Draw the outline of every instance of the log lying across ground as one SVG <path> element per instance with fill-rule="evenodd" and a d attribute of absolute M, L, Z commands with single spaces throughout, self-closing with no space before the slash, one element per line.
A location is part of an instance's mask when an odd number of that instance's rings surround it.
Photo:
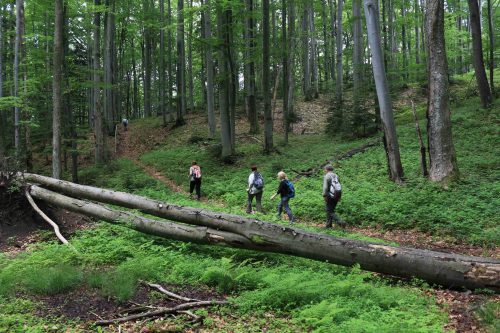
<path fill-rule="evenodd" d="M 375 244 L 367 242 L 334 237 L 324 234 L 307 232 L 302 230 L 265 222 L 251 218 L 170 204 L 127 193 L 80 185 L 34 174 L 24 174 L 25 180 L 64 194 L 71 197 L 48 191 L 38 186 L 32 186 L 31 193 L 33 197 L 73 211 L 116 223 L 120 222 L 142 232 L 179 240 L 208 244 L 215 244 L 261 251 L 287 254 L 347 266 L 358 264 L 365 270 L 409 278 L 415 277 L 434 283 L 449 287 L 482 288 L 489 288 L 500 292 L 500 259 L 467 256 L 424 250 Z M 145 213 L 185 224 L 153 220 L 75 199 L 80 198 L 140 210 Z M 199 226 L 192 227 L 184 224 Z"/>

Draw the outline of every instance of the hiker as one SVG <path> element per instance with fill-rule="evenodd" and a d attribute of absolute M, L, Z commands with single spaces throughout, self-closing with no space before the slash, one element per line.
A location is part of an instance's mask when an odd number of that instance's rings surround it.
<path fill-rule="evenodd" d="M 194 189 L 196 189 L 197 200 L 200 200 L 201 196 L 201 170 L 200 166 L 198 166 L 196 161 L 192 161 L 192 165 L 189 170 L 190 192 L 189 198 L 190 197 L 191 199 Z"/>
<path fill-rule="evenodd" d="M 125 131 L 127 131 L 128 123 L 129 122 L 128 119 L 124 118 L 123 120 L 122 118 L 122 124 L 124 128 Z"/>
<path fill-rule="evenodd" d="M 247 192 L 248 194 L 247 213 L 252 213 L 252 206 L 253 198 L 256 197 L 256 210 L 262 213 L 262 208 L 261 201 L 263 192 L 264 184 L 264 180 L 261 174 L 257 170 L 257 166 L 252 164 L 251 168 L 251 172 L 248 178 L 248 185 Z"/>
<path fill-rule="evenodd" d="M 341 198 L 342 190 L 340 182 L 338 176 L 333 172 L 334 168 L 331 164 L 327 164 L 324 168 L 325 175 L 323 181 L 323 195 L 325 202 L 327 218 L 327 222 L 325 228 L 332 228 L 333 220 L 342 228 L 346 226 L 346 223 L 339 218 L 335 213 L 335 209 L 337 205 Z"/>
<path fill-rule="evenodd" d="M 277 208 L 278 211 L 277 216 L 277 220 L 281 220 L 282 211 L 284 209 L 288 216 L 290 225 L 294 224 L 294 217 L 292 212 L 289 206 L 289 200 L 295 196 L 295 190 L 292 182 L 288 180 L 287 176 L 284 171 L 280 171 L 277 176 L 280 183 L 278 188 L 277 193 L 271 196 L 271 201 L 276 195 L 280 194 L 281 200 Z"/>

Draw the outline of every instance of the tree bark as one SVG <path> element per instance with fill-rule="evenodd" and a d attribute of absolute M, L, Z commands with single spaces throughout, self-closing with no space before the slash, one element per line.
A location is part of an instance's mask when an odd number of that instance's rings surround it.
<path fill-rule="evenodd" d="M 145 233 L 174 239 L 199 243 L 224 245 L 261 251 L 281 253 L 348 266 L 358 263 L 362 269 L 408 278 L 417 277 L 430 282 L 452 287 L 481 288 L 490 288 L 500 291 L 500 261 L 496 259 L 473 257 L 400 247 L 396 247 L 334 237 L 323 234 L 312 233 L 239 216 L 205 210 L 173 205 L 125 193 L 79 185 L 42 176 L 30 174 L 24 174 L 25 179 L 38 183 L 66 194 L 83 198 L 141 210 L 143 212 L 172 220 L 204 227 L 195 227 L 154 220 L 69 197 L 35 186 L 31 186 L 31 193 L 33 197 L 72 211 L 126 226 Z"/>
<path fill-rule="evenodd" d="M 106 0 L 105 3 L 106 10 L 104 16 L 104 62 L 104 108 L 105 126 L 108 137 L 109 136 L 113 135 L 115 130 L 114 113 L 116 109 L 116 94 L 114 84 L 114 64 L 116 63 L 115 44 L 114 40 L 116 27 L 115 22 L 115 15 L 113 10 L 114 4 L 114 0 Z M 146 91 L 147 84 L 145 81 L 145 99 L 147 95 Z M 148 62 L 146 54 L 146 67 Z"/>
<path fill-rule="evenodd" d="M 264 142 L 264 153 L 270 154 L 273 148 L 273 122 L 271 108 L 271 99 L 269 86 L 270 82 L 270 48 L 269 43 L 270 39 L 269 32 L 269 0 L 263 0 L 262 6 L 263 20 L 262 24 L 263 30 L 263 65 L 262 84 L 264 104 L 265 131 Z"/>
<path fill-rule="evenodd" d="M 164 128 L 167 126 L 166 107 L 166 89 L 165 84 L 166 80 L 165 63 L 165 31 L 166 27 L 164 15 L 164 0 L 160 0 L 159 4 L 160 14 L 160 34 L 159 71 L 159 92 L 160 96 L 159 111 L 162 116 L 163 124 Z"/>
<path fill-rule="evenodd" d="M 248 58 L 245 65 L 246 69 L 245 83 L 247 87 L 246 98 L 246 102 L 248 110 L 248 115 L 250 126 L 250 134 L 257 134 L 259 131 L 258 117 L 256 105 L 256 82 L 255 63 L 254 59 L 256 51 L 255 32 L 254 5 L 254 0 L 245 0 L 247 14 L 245 22 L 245 36 L 246 34 L 245 42 L 247 50 Z"/>
<path fill-rule="evenodd" d="M 362 27 L 361 4 L 361 0 L 353 0 L 353 11 L 352 9 L 353 17 L 353 89 L 354 101 L 359 107 L 360 99 L 363 93 L 361 88 L 362 84 L 363 48 L 363 34 Z"/>
<path fill-rule="evenodd" d="M 106 153 L 102 111 L 101 102 L 100 76 L 99 73 L 101 71 L 100 60 L 100 10 L 95 10 L 93 23 L 94 27 L 93 38 L 93 92 L 94 125 L 95 151 L 95 164 L 103 164 L 106 160 Z M 95 6 L 98 7 L 101 5 L 101 0 L 95 0 Z"/>
<path fill-rule="evenodd" d="M 52 127 L 53 131 L 52 146 L 52 178 L 61 179 L 61 124 L 62 102 L 62 77 L 64 56 L 63 55 L 63 0 L 55 0 L 55 22 L 54 43 L 53 66 L 53 116 Z"/>
<path fill-rule="evenodd" d="M 295 82 L 294 75 L 295 53 L 295 22 L 296 10 L 295 12 L 296 5 L 295 0 L 289 0 L 288 13 L 288 47 L 286 51 L 287 53 L 286 75 L 287 85 L 287 101 L 286 105 L 285 120 L 285 130 L 286 142 L 288 142 L 288 133 L 290 129 L 290 118 L 294 113 L 295 97 Z"/>
<path fill-rule="evenodd" d="M 426 16 L 428 67 L 428 81 L 429 83 L 427 117 L 428 121 L 427 128 L 429 151 L 430 168 L 429 173 L 430 179 L 434 181 L 443 181 L 458 174 L 457 160 L 452 138 L 451 116 L 449 106 L 448 64 L 447 63 L 444 33 L 444 0 L 427 0 Z"/>
<path fill-rule="evenodd" d="M 19 66 L 21 54 L 21 50 L 23 41 L 24 11 L 24 0 L 16 0 L 16 30 L 15 37 L 14 60 L 13 69 L 14 91 L 14 97 L 18 98 L 16 105 L 14 109 L 14 141 L 15 146 L 16 154 L 19 157 L 21 153 L 21 138 L 20 134 L 21 118 L 21 111 L 19 105 Z"/>
<path fill-rule="evenodd" d="M 188 84 L 189 96 L 188 94 L 189 111 L 192 112 L 194 111 L 194 89 L 193 66 L 193 54 L 192 50 L 193 38 L 193 16 L 192 12 L 193 4 L 193 0 L 189 0 L 189 13 L 188 36 L 188 66 L 187 70 L 188 80 Z"/>
<path fill-rule="evenodd" d="M 3 24 L 4 8 L 2 4 L 0 7 L 0 98 L 4 97 L 3 96 L 3 62 L 4 44 L 3 35 L 4 37 L 3 28 Z M 0 164 L 2 164 L 6 149 L 6 138 L 5 134 L 7 126 L 6 118 L 4 112 L 0 112 L 0 126 L 3 130 L 0 134 Z"/>
<path fill-rule="evenodd" d="M 184 16 L 183 12 L 184 6 L 184 0 L 178 0 L 177 13 L 177 42 L 176 40 L 177 48 L 177 101 L 177 116 L 176 123 L 180 125 L 184 124 L 184 116 L 186 112 L 186 95 L 185 72 L 185 54 L 184 31 Z"/>
<path fill-rule="evenodd" d="M 211 23 L 211 8 L 210 0 L 205 0 L 206 10 L 205 8 L 203 21 L 204 27 L 204 37 L 208 42 L 205 52 L 205 58 L 207 77 L 207 85 L 206 89 L 207 95 L 207 110 L 210 137 L 215 138 L 216 127 L 216 123 L 214 107 L 214 69 L 213 56 Z"/>
<path fill-rule="evenodd" d="M 489 75 L 491 92 L 492 98 L 495 96 L 494 89 L 494 57 L 495 43 L 493 23 L 493 16 L 491 0 L 487 0 L 488 14 L 488 24 L 489 46 Z"/>
<path fill-rule="evenodd" d="M 336 46 L 335 48 L 336 42 L 336 17 L 335 4 L 333 0 L 328 0 L 329 5 L 330 9 L 330 17 L 331 39 L 331 47 L 332 51 L 331 66 L 331 76 L 332 82 L 336 82 Z"/>
<path fill-rule="evenodd" d="M 337 60 L 336 67 L 336 99 L 338 107 L 342 107 L 341 106 L 343 99 L 343 74 L 342 63 L 343 43 L 342 36 L 343 38 L 342 28 L 343 0 L 338 0 L 337 7 L 337 19 L 336 52 L 336 62 Z"/>
<path fill-rule="evenodd" d="M 372 64 L 378 99 L 380 107 L 380 112 L 383 130 L 385 138 L 386 148 L 386 153 L 388 161 L 390 179 L 398 183 L 403 183 L 403 170 L 400 157 L 399 147 L 394 120 L 391 101 L 387 79 L 385 71 L 380 35 L 379 24 L 379 12 L 377 3 L 373 0 L 365 0 L 364 5 L 365 16 L 368 33 L 368 38 L 372 56 Z"/>
<path fill-rule="evenodd" d="M 310 18 L 309 12 L 310 8 L 307 4 L 305 4 L 302 19 L 302 32 L 301 30 L 302 37 L 303 59 L 302 65 L 303 69 L 303 92 L 305 101 L 310 101 L 313 99 L 311 87 L 312 83 L 311 62 L 310 64 L 311 58 L 310 53 L 312 52 L 311 45 L 311 36 L 309 20 Z"/>
<path fill-rule="evenodd" d="M 479 9 L 478 4 L 478 0 L 468 0 L 469 9 L 473 51 L 472 53 L 473 57 L 473 63 L 475 71 L 475 75 L 482 106 L 485 108 L 491 106 L 492 98 L 490 89 L 486 75 L 483 57 L 482 39 L 480 21 Z"/>

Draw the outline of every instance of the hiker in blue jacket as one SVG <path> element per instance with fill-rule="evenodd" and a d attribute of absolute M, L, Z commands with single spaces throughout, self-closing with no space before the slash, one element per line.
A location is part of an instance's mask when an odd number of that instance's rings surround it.
<path fill-rule="evenodd" d="M 277 207 L 278 213 L 277 211 L 277 216 L 278 220 L 282 220 L 281 219 L 283 208 L 287 214 L 289 218 L 290 225 L 294 224 L 294 217 L 292 212 L 289 206 L 289 200 L 295 196 L 295 192 L 294 188 L 293 183 L 289 181 L 286 174 L 282 170 L 278 174 L 278 179 L 280 182 L 277 192 L 271 196 L 273 200 L 276 195 L 280 194 L 281 200 Z"/>

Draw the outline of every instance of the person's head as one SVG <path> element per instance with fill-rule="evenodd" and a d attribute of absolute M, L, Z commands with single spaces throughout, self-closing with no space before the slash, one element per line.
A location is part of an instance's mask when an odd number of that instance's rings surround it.
<path fill-rule="evenodd" d="M 257 167 L 254 163 L 252 166 L 251 164 L 251 170 L 253 171 L 257 171 Z"/>
<path fill-rule="evenodd" d="M 332 165 L 330 164 L 328 164 L 324 167 L 324 171 L 327 172 L 333 172 L 334 169 Z"/>
<path fill-rule="evenodd" d="M 192 161 L 192 166 L 197 165 L 197 162 L 196 161 Z"/>
<path fill-rule="evenodd" d="M 286 176 L 285 172 L 281 171 L 277 174 L 279 180 L 282 180 L 287 179 L 287 174 Z"/>

